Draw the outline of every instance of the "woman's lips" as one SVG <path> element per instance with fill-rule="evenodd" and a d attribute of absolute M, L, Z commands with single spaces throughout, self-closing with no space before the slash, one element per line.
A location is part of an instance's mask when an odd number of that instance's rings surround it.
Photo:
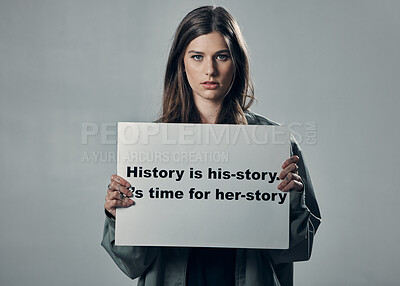
<path fill-rule="evenodd" d="M 205 89 L 213 90 L 214 89 L 218 88 L 219 84 L 215 82 L 203 82 L 202 84 Z"/>

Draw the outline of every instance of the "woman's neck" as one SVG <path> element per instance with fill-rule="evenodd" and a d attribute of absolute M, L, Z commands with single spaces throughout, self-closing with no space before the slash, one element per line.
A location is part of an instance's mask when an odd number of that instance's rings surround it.
<path fill-rule="evenodd" d="M 200 116 L 201 122 L 201 123 L 208 124 L 215 124 L 218 118 L 221 108 L 222 102 L 214 102 L 210 100 L 195 100 L 195 104 Z"/>

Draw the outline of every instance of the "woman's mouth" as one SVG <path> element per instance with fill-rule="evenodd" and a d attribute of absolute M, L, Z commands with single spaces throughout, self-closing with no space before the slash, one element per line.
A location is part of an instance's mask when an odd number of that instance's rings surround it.
<path fill-rule="evenodd" d="M 218 88 L 219 84 L 220 83 L 215 82 L 208 81 L 204 82 L 202 84 L 205 89 L 209 89 L 210 90 Z"/>

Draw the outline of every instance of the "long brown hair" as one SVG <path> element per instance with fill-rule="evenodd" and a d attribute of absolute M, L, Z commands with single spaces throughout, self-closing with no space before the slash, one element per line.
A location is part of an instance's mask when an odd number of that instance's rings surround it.
<path fill-rule="evenodd" d="M 247 124 L 244 112 L 250 107 L 254 100 L 254 91 L 250 76 L 248 53 L 247 48 L 239 27 L 236 21 L 228 11 L 221 7 L 208 6 L 204 6 L 196 9 L 187 14 L 178 27 L 175 33 L 168 60 L 167 65 L 164 82 L 164 89 L 162 109 L 162 114 L 158 121 L 166 123 L 197 123 L 201 122 L 199 113 L 195 105 L 193 98 L 193 93 L 185 74 L 183 59 L 185 51 L 190 42 L 199 36 L 210 33 L 215 31 L 220 33 L 224 38 L 228 46 L 233 62 L 235 70 L 232 83 L 227 95 L 224 98 L 220 112 L 218 117 L 216 123 L 227 124 Z"/>

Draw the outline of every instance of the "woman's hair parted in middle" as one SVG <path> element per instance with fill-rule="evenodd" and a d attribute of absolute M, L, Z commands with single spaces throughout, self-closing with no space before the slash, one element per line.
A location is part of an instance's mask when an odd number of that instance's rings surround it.
<path fill-rule="evenodd" d="M 162 115 L 158 122 L 171 123 L 200 123 L 200 116 L 194 103 L 192 90 L 186 77 L 183 59 L 185 51 L 190 42 L 198 37 L 215 31 L 220 33 L 224 38 L 228 46 L 233 61 L 234 69 L 234 73 L 232 83 L 223 101 L 221 109 L 216 123 L 225 124 L 247 124 L 244 112 L 250 107 L 254 100 L 254 91 L 252 82 L 250 77 L 248 53 L 247 48 L 239 27 L 236 21 L 228 11 L 221 7 L 205 6 L 196 9 L 187 14 L 178 27 L 175 33 L 167 64 L 164 82 L 164 89 L 162 109 Z"/>

